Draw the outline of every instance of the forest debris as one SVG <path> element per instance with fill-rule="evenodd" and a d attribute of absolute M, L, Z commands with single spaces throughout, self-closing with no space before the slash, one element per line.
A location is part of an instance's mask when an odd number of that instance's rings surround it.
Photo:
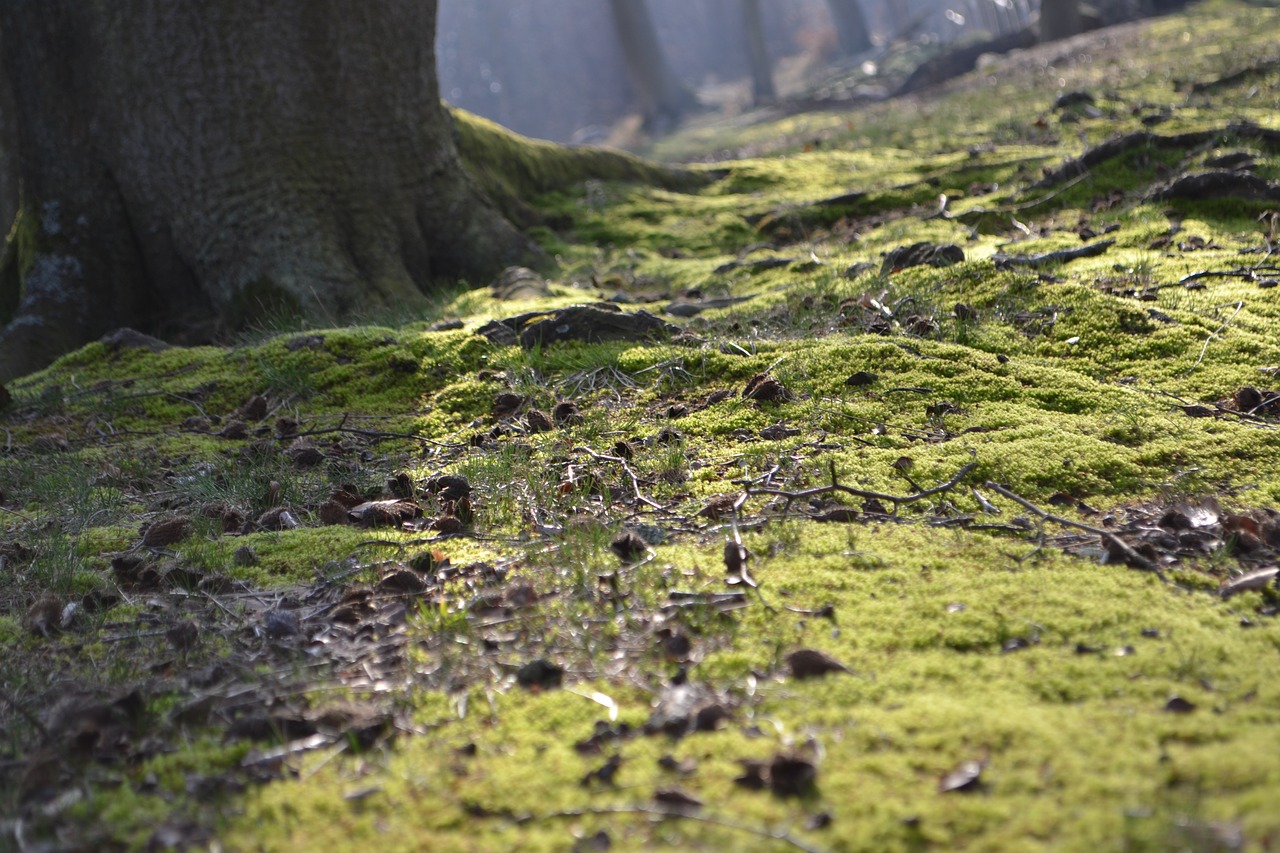
<path fill-rule="evenodd" d="M 656 789 L 653 797 L 654 802 L 669 809 L 680 811 L 689 811 L 699 809 L 704 805 L 701 800 L 677 788 L 669 787 Z"/>
<path fill-rule="evenodd" d="M 794 754 L 780 753 L 770 761 L 768 780 L 771 791 L 779 797 L 802 796 L 812 791 L 816 787 L 817 767 L 811 760 Z"/>
<path fill-rule="evenodd" d="M 386 499 L 382 500 L 367 501 L 352 508 L 347 512 L 349 520 L 362 527 L 394 526 L 423 516 L 423 510 L 416 502 L 402 499 Z"/>
<path fill-rule="evenodd" d="M 981 774 L 984 768 L 984 762 L 970 759 L 961 762 L 941 779 L 939 783 L 939 793 L 972 792 L 981 789 Z"/>
<path fill-rule="evenodd" d="M 1275 566 L 1269 566 L 1245 574 L 1233 579 L 1222 587 L 1219 591 L 1221 598 L 1227 599 L 1242 592 L 1262 590 L 1272 585 L 1280 569 Z"/>
<path fill-rule="evenodd" d="M 532 690 L 539 690 L 560 687 L 563 681 L 565 670 L 557 664 L 544 658 L 538 658 L 519 667 L 515 674 L 516 683 L 522 687 Z"/>
<path fill-rule="evenodd" d="M 881 266 L 880 274 L 884 275 L 920 265 L 929 265 L 937 267 L 948 266 L 965 260 L 964 252 L 960 247 L 952 244 L 936 244 L 925 242 L 917 242 L 912 244 L 896 248 L 888 252 Z"/>
<path fill-rule="evenodd" d="M 1012 256 L 998 252 L 992 259 L 997 269 L 1008 269 L 1016 267 L 1036 268 L 1086 257 L 1093 257 L 1104 253 L 1116 243 L 1115 239 L 1109 239 L 1080 247 L 1049 252 L 1031 256 Z"/>
<path fill-rule="evenodd" d="M 755 400 L 759 402 L 788 402 L 795 399 L 795 394 L 788 388 L 768 373 L 758 373 L 749 379 L 742 393 L 743 398 Z"/>
<path fill-rule="evenodd" d="M 525 350 L 563 341 L 579 341 L 590 343 L 613 341 L 646 341 L 646 339 L 668 337 L 678 332 L 677 328 L 647 311 L 636 311 L 627 314 L 608 302 L 596 305 L 572 305 L 548 314 L 536 314 L 522 323 L 517 323 L 518 317 L 499 322 L 518 331 L 518 341 Z"/>
<path fill-rule="evenodd" d="M 792 677 L 798 680 L 822 677 L 832 673 L 852 673 L 849 668 L 824 651 L 808 648 L 801 648 L 790 653 L 785 657 Z"/>
<path fill-rule="evenodd" d="M 154 522 L 144 528 L 141 532 L 142 539 L 141 543 L 142 547 L 151 548 L 163 548 L 177 543 L 189 537 L 194 529 L 190 519 L 180 516 Z"/>

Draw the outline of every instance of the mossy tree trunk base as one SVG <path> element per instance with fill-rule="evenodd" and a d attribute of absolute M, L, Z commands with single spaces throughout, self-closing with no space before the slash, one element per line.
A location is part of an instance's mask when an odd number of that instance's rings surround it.
<path fill-rule="evenodd" d="M 0 269 L 0 379 L 21 375 L 117 326 L 129 325 L 180 340 L 201 340 L 274 311 L 338 322 L 384 307 L 419 302 L 437 280 L 485 277 L 506 264 L 536 260 L 539 251 L 487 201 L 458 161 L 451 121 L 439 100 L 433 53 L 434 0 L 368 0 L 357 7 L 335 0 L 178 4 L 152 0 L 15 0 L 0 6 L 0 47 L 17 106 L 23 210 Z"/>

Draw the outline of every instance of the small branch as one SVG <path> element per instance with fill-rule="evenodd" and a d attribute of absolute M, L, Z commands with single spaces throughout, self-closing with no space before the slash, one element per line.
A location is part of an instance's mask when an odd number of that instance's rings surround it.
<path fill-rule="evenodd" d="M 1232 315 L 1220 324 L 1218 328 L 1207 337 L 1203 345 L 1199 355 L 1194 364 L 1181 375 L 1186 376 L 1198 368 L 1203 361 L 1207 352 L 1207 348 L 1212 340 L 1218 336 L 1243 309 L 1245 302 L 1241 300 L 1235 303 L 1235 310 Z"/>
<path fill-rule="evenodd" d="M 1139 554 L 1127 543 L 1110 531 L 1060 516 L 1049 513 L 1009 490 L 989 480 L 984 486 L 1015 502 L 1042 520 L 1085 531 L 1099 536 L 1110 546 L 1122 553 L 1129 564 L 1138 568 L 1152 572 L 1163 582 L 1169 583 L 1168 579 L 1156 563 Z"/>
<path fill-rule="evenodd" d="M 788 509 L 793 501 L 835 492 L 839 492 L 866 499 L 893 502 L 896 511 L 899 506 L 916 502 L 951 490 L 978 465 L 975 461 L 962 467 L 951 479 L 937 486 L 908 495 L 894 495 L 859 489 L 838 483 L 832 471 L 832 485 L 797 491 L 768 488 L 749 488 L 745 491 L 750 495 L 773 495 L 787 498 L 784 510 Z"/>
<path fill-rule="evenodd" d="M 661 511 L 665 510 L 664 506 L 646 497 L 641 491 L 638 477 L 624 458 L 600 454 L 584 446 L 577 446 L 573 450 L 583 452 L 598 461 L 619 463 L 631 481 L 636 499 L 654 509 Z"/>
<path fill-rule="evenodd" d="M 670 809 L 639 805 L 625 806 L 573 809 L 538 815 L 515 817 L 515 823 L 521 824 L 537 821 L 594 816 L 623 815 L 644 815 L 653 817 L 691 820 L 749 834 L 760 838 L 779 842 L 806 853 L 823 853 L 822 848 L 812 846 L 785 831 L 773 831 L 763 828 L 735 822 L 718 816 L 703 814 L 690 810 Z"/>

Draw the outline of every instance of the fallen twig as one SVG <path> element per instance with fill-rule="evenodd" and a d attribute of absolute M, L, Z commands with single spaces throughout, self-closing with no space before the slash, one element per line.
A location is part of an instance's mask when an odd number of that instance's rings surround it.
<path fill-rule="evenodd" d="M 1205 340 L 1199 355 L 1194 364 L 1182 374 L 1184 376 L 1189 374 L 1199 367 L 1205 357 L 1209 343 L 1228 327 L 1230 322 L 1240 313 L 1244 306 L 1245 302 L 1241 300 L 1235 303 L 1235 310 L 1232 315 L 1222 322 L 1213 332 L 1209 334 Z"/>
<path fill-rule="evenodd" d="M 597 461 L 606 461 L 620 464 L 632 484 L 634 493 L 637 500 L 657 510 L 665 510 L 664 506 L 646 497 L 642 492 L 640 488 L 638 477 L 634 471 L 622 457 L 600 454 L 584 446 L 577 446 L 573 450 L 584 452 Z"/>
<path fill-rule="evenodd" d="M 908 495 L 895 495 L 854 488 L 837 482 L 833 464 L 831 469 L 832 481 L 831 485 L 796 491 L 771 488 L 748 487 L 746 491 L 747 495 L 773 495 L 786 498 L 784 513 L 795 500 L 838 492 L 871 500 L 887 501 L 893 504 L 895 513 L 899 506 L 912 503 L 951 490 L 976 467 L 977 462 L 971 462 L 962 467 L 951 479 L 937 486 Z"/>
<path fill-rule="evenodd" d="M 1156 563 L 1138 553 L 1127 543 L 1110 531 L 1050 513 L 1033 504 L 1010 490 L 994 482 L 987 481 L 984 486 L 1013 501 L 1043 520 L 1089 532 L 1099 536 L 1110 546 L 1121 553 L 1129 564 L 1137 568 L 1152 572 L 1163 582 L 1169 583 L 1168 579 Z"/>

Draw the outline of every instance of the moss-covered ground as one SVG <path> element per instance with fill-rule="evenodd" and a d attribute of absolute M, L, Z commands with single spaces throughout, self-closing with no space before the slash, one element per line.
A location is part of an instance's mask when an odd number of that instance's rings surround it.
<path fill-rule="evenodd" d="M 1280 557 L 1280 288 L 1280 124 L 1279 11 L 1270 3 L 1215 0 L 1163 18 L 1002 59 L 935 92 L 858 109 L 702 125 L 655 144 L 655 157 L 716 161 L 713 181 L 697 191 L 592 181 L 535 199 L 561 270 L 547 296 L 516 303 L 464 288 L 428 316 L 383 326 L 269 331 L 231 347 L 161 350 L 93 344 L 10 386 L 0 465 L 0 848 L 32 849 L 421 850 L 1262 850 L 1280 846 L 1280 625 L 1271 568 Z M 669 338 L 519 347 L 476 334 L 488 321 L 605 300 L 663 315 L 677 327 Z M 355 524 L 348 510 L 377 499 L 383 525 Z M 901 247 L 955 245 L 918 265 Z M 470 492 L 460 496 L 441 475 L 465 476 Z"/>

